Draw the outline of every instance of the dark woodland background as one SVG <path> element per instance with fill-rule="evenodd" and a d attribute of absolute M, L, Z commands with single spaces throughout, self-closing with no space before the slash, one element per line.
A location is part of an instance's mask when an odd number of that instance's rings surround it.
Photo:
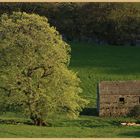
<path fill-rule="evenodd" d="M 65 40 L 70 41 L 83 41 L 94 42 L 98 44 L 124 45 L 136 45 L 140 43 L 140 3 L 1 3 L 0 6 L 0 14 L 5 13 L 11 13 L 14 11 L 23 11 L 29 13 L 35 13 L 48 18 L 50 24 L 56 27 L 56 28 L 62 35 Z"/>

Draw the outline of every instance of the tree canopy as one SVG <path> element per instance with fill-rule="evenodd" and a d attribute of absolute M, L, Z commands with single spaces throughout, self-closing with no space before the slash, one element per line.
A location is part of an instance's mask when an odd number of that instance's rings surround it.
<path fill-rule="evenodd" d="M 54 27 L 50 27 L 47 18 L 41 17 L 38 15 L 19 12 L 14 12 L 12 15 L 4 14 L 0 17 L 0 82 L 0 106 L 5 110 L 17 110 L 23 112 L 31 118 L 36 125 L 44 125 L 44 119 L 48 116 L 59 114 L 63 114 L 71 118 L 77 117 L 79 113 L 82 109 L 88 102 L 79 95 L 83 90 L 79 87 L 80 80 L 73 71 L 69 70 L 68 67 L 70 59 L 70 46 L 62 40 L 61 36 Z"/>
<path fill-rule="evenodd" d="M 125 45 L 128 44 L 132 45 L 136 45 L 137 43 L 140 39 L 140 4 L 132 3 L 78 3 L 74 3 L 68 2 L 70 3 L 16 3 L 10 4 L 12 3 L 6 3 L 0 4 L 0 13 L 10 13 L 13 11 L 24 11 L 28 13 L 36 13 L 42 16 L 44 16 L 48 18 L 50 24 L 56 27 L 59 32 L 63 35 L 63 37 L 69 41 L 90 41 L 101 44 Z"/>

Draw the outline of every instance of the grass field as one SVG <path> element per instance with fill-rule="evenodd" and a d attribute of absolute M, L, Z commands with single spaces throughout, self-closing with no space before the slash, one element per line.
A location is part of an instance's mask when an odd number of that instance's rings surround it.
<path fill-rule="evenodd" d="M 119 122 L 124 121 L 131 121 L 135 122 L 138 120 L 131 118 L 101 118 L 94 116 L 81 116 L 76 120 L 65 120 L 67 119 L 61 120 L 56 120 L 51 122 L 53 126 L 49 127 L 42 127 L 26 125 L 22 124 L 22 122 L 28 121 L 24 118 L 11 118 L 15 120 L 20 120 L 21 123 L 17 125 L 5 124 L 0 124 L 0 137 L 12 137 L 10 138 L 17 137 L 80 137 L 78 138 L 87 137 L 128 137 L 126 138 L 132 137 L 136 137 L 134 138 L 140 137 L 140 131 L 138 126 L 133 127 L 127 126 L 121 126 Z M 1 121 L 3 119 L 10 119 L 7 117 L 0 117 Z"/>
<path fill-rule="evenodd" d="M 84 96 L 90 100 L 89 108 L 90 107 L 95 107 L 96 103 L 96 95 L 97 85 L 100 81 L 107 80 L 111 81 L 112 80 L 140 80 L 140 54 L 139 56 L 140 51 L 140 47 L 116 46 L 99 46 L 92 44 L 83 44 L 85 43 L 78 44 L 75 43 L 71 44 L 72 48 L 71 67 L 74 71 L 78 72 L 78 76 L 79 76 L 82 82 L 81 81 L 81 86 L 83 89 L 83 96 Z"/>
<path fill-rule="evenodd" d="M 96 88 L 99 81 L 106 80 L 140 80 L 140 47 L 130 47 L 126 46 L 122 47 L 114 46 L 99 46 L 92 44 L 78 43 L 71 43 L 72 49 L 72 55 L 71 59 L 70 68 L 77 72 L 81 80 L 81 86 L 83 90 L 82 96 L 90 100 L 90 104 L 88 106 L 89 110 L 88 114 L 91 114 L 88 116 L 81 116 L 75 120 L 50 120 L 53 126 L 49 127 L 39 127 L 22 124 L 22 122 L 28 121 L 21 116 L 11 114 L 1 115 L 0 118 L 1 120 L 10 119 L 19 120 L 21 123 L 17 125 L 5 124 L 0 124 L 0 137 L 140 137 L 140 127 L 132 127 L 120 126 L 120 122 L 127 121 L 139 121 L 132 118 L 102 118 L 95 116 L 94 111 L 92 113 L 92 109 L 96 107 Z"/>

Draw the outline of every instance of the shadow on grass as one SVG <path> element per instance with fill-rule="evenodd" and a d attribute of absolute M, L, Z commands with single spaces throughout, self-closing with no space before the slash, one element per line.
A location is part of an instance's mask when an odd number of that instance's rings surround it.
<path fill-rule="evenodd" d="M 98 113 L 96 108 L 87 108 L 83 109 L 83 111 L 79 114 L 81 115 L 94 116 L 98 116 Z"/>
<path fill-rule="evenodd" d="M 10 124 L 15 125 L 24 124 L 29 125 L 33 125 L 33 123 L 29 120 L 25 120 L 27 121 L 23 120 L 25 121 L 21 120 L 9 119 L 0 119 L 0 124 Z"/>
<path fill-rule="evenodd" d="M 105 128 L 110 127 L 121 127 L 120 123 L 117 121 L 115 121 L 107 119 L 96 117 L 94 118 L 90 118 L 92 119 L 88 120 L 85 118 L 86 119 L 76 120 L 67 120 L 60 122 L 62 123 L 57 124 L 57 126 L 62 127 L 80 127 L 95 128 L 102 128 L 107 127 Z"/>
<path fill-rule="evenodd" d="M 79 127 L 84 128 L 82 127 L 93 128 L 101 128 L 111 125 L 109 123 L 107 124 L 108 123 L 104 124 L 103 122 L 103 124 L 97 121 L 91 120 L 70 120 L 72 121 L 68 120 L 69 121 L 66 120 L 64 121 L 59 124 L 55 125 L 55 127 Z"/>
<path fill-rule="evenodd" d="M 122 133 L 118 135 L 122 137 L 123 135 L 123 137 L 127 137 L 140 138 L 140 131 L 131 131 L 133 132 Z"/>

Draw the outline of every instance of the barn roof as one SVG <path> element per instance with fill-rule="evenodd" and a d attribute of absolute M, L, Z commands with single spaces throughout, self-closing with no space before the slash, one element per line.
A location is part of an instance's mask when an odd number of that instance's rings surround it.
<path fill-rule="evenodd" d="M 113 95 L 117 94 L 121 94 L 119 95 L 125 94 L 129 94 L 127 95 L 131 94 L 136 95 L 134 94 L 139 95 L 140 95 L 140 81 L 103 81 L 99 83 L 99 94 L 115 94 Z"/>

